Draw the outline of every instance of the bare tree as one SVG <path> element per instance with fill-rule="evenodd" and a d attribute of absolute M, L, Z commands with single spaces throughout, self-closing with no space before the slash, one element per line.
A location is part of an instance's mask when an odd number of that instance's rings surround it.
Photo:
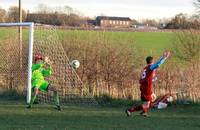
<path fill-rule="evenodd" d="M 73 13 L 73 8 L 72 8 L 69 6 L 64 6 L 63 9 L 63 13 L 68 14 L 66 15 L 71 15 L 69 14 Z"/>
<path fill-rule="evenodd" d="M 7 17 L 9 22 L 18 22 L 19 20 L 19 10 L 17 6 L 11 6 L 8 11 L 8 15 L 7 13 L 8 16 Z M 22 9 L 22 21 L 25 21 L 27 16 L 26 12 L 24 12 L 26 11 Z"/>
<path fill-rule="evenodd" d="M 142 19 L 142 23 L 149 26 L 157 26 L 159 24 L 155 21 L 157 20 L 151 19 L 144 19 L 143 21 Z"/>
<path fill-rule="evenodd" d="M 184 14 L 180 13 L 181 14 L 178 14 L 170 21 L 169 22 L 166 26 L 165 28 L 168 29 L 199 29 L 200 27 L 200 22 L 196 17 L 192 16 L 193 17 L 186 15 L 188 14 Z"/>
<path fill-rule="evenodd" d="M 36 8 L 36 12 L 34 13 L 43 14 L 50 14 L 54 13 L 61 14 L 69 15 L 75 13 L 75 12 L 72 7 L 65 5 L 67 6 L 60 6 L 50 7 L 44 4 L 39 4 Z"/>
<path fill-rule="evenodd" d="M 200 15 L 200 0 L 195 0 L 193 3 L 196 9 L 197 14 Z"/>
<path fill-rule="evenodd" d="M 5 22 L 6 18 L 6 10 L 1 8 L 0 9 L 0 22 Z"/>
<path fill-rule="evenodd" d="M 36 12 L 34 13 L 43 14 L 52 13 L 52 11 L 47 5 L 43 4 L 39 4 L 36 8 Z"/>
<path fill-rule="evenodd" d="M 184 31 L 177 33 L 176 34 L 176 41 L 175 39 L 176 44 L 174 44 L 175 52 L 174 50 L 175 56 L 181 60 L 188 61 L 190 62 L 194 60 L 199 60 L 200 54 L 200 32 L 198 31 L 191 30 L 189 31 Z"/>

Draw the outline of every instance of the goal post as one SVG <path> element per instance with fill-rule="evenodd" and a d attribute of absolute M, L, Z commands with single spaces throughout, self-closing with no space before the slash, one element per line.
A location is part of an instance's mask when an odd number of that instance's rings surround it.
<path fill-rule="evenodd" d="M 29 41 L 28 46 L 28 73 L 27 88 L 27 98 L 26 102 L 29 103 L 30 103 L 31 99 L 31 82 L 32 72 L 31 68 L 32 64 L 33 50 L 34 33 L 34 23 L 32 22 L 24 22 L 20 23 L 0 23 L 0 27 L 5 27 L 20 26 L 24 26 L 29 27 L 29 36 L 28 40 L 29 38 L 28 43 Z"/>
<path fill-rule="evenodd" d="M 0 23 L 0 93 L 3 94 L 7 92 L 8 97 L 10 97 L 10 92 L 16 92 L 21 98 L 25 99 L 26 95 L 26 102 L 30 104 L 31 98 L 32 88 L 31 84 L 32 70 L 31 68 L 33 60 L 33 55 L 40 54 L 45 57 L 48 57 L 52 62 L 51 66 L 53 71 L 51 75 L 45 78 L 51 86 L 55 88 L 59 95 L 60 99 L 60 103 L 63 105 L 78 105 L 82 104 L 89 105 L 93 105 L 97 104 L 95 98 L 91 95 L 84 91 L 84 87 L 81 79 L 73 68 L 69 65 L 71 59 L 68 58 L 66 51 L 64 47 L 67 43 L 72 41 L 66 40 L 64 36 L 68 30 L 58 28 L 54 26 L 48 25 L 37 25 L 31 22 L 26 22 L 22 23 Z M 37 97 L 37 103 L 54 103 L 54 93 L 51 91 L 46 92 L 40 91 Z M 23 27 L 23 36 L 22 40 L 20 40 L 17 34 L 18 32 L 18 27 Z M 18 100 L 19 98 L 14 97 L 13 100 Z M 22 45 L 17 44 L 22 41 Z"/>

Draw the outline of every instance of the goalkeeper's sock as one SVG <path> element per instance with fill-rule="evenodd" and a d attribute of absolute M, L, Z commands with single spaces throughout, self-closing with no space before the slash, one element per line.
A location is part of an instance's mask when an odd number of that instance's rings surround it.
<path fill-rule="evenodd" d="M 55 104 L 58 110 L 61 110 L 59 98 L 59 95 L 57 91 L 54 91 L 54 96 Z"/>
<path fill-rule="evenodd" d="M 28 107 L 26 108 L 31 108 L 37 96 L 35 94 L 32 98 L 30 103 Z"/>

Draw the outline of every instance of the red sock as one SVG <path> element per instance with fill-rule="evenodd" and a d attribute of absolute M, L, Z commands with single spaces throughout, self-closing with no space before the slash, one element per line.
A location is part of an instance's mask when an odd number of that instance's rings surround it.
<path fill-rule="evenodd" d="M 134 106 L 127 110 L 130 112 L 133 112 L 142 110 L 143 109 L 142 105 L 137 105 L 139 106 Z"/>
<path fill-rule="evenodd" d="M 145 113 L 149 110 L 150 106 L 150 105 L 147 107 L 142 107 L 143 113 Z"/>
<path fill-rule="evenodd" d="M 147 113 L 148 109 L 149 108 L 143 108 L 143 113 Z"/>

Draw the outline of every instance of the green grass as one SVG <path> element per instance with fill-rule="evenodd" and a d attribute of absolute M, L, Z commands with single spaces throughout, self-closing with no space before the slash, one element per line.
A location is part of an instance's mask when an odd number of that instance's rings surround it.
<path fill-rule="evenodd" d="M 175 34 L 171 32 L 124 32 L 98 31 L 70 30 L 59 30 L 53 31 L 51 30 L 47 33 L 52 34 L 53 34 L 57 33 L 60 38 L 60 40 L 66 39 L 68 41 L 72 42 L 72 43 L 78 40 L 80 42 L 89 43 L 93 43 L 99 40 L 102 41 L 106 42 L 109 44 L 125 44 L 129 47 L 132 48 L 136 48 L 141 55 L 161 55 L 162 51 L 165 49 L 171 49 L 173 44 L 173 41 L 175 37 Z M 16 33 L 17 35 L 17 27 L 16 29 L 12 29 L 0 28 L 0 40 L 11 34 L 8 33 Z M 24 29 L 23 33 L 24 39 L 26 39 L 27 41 L 28 35 L 28 30 Z M 45 31 L 41 32 L 43 30 L 39 29 L 40 30 L 35 29 L 35 35 L 39 35 L 43 33 L 43 35 Z"/>
<path fill-rule="evenodd" d="M 2 40 L 9 36 L 9 35 L 13 35 L 15 32 L 15 30 L 14 29 L 0 28 L 0 40 Z"/>
<path fill-rule="evenodd" d="M 57 30 L 58 34 L 62 40 L 64 36 L 66 39 L 70 39 L 74 38 L 75 39 L 79 39 L 83 41 L 88 41 L 95 42 L 100 37 L 101 40 L 107 40 L 107 42 L 111 44 L 115 44 L 119 43 L 121 44 L 125 44 L 131 48 L 135 47 L 138 51 L 139 52 L 146 55 L 149 54 L 156 55 L 160 55 L 164 49 L 171 49 L 173 44 L 173 40 L 175 39 L 175 34 L 171 32 L 111 32 L 91 31 L 61 31 Z"/>
<path fill-rule="evenodd" d="M 168 32 L 135 32 L 134 34 L 133 32 L 135 39 L 135 44 L 136 48 L 140 49 L 140 50 L 144 51 L 145 54 L 149 53 L 153 55 L 162 54 L 162 53 L 164 49 L 171 49 L 173 46 L 173 41 L 175 37 L 175 34 Z"/>
<path fill-rule="evenodd" d="M 58 111 L 54 110 L 52 106 L 44 106 L 40 105 L 40 106 L 35 105 L 33 109 L 26 109 L 24 105 L 0 105 L 0 129 L 3 130 L 64 130 L 199 130 L 200 126 L 200 105 L 176 106 L 172 106 L 164 110 L 152 110 L 148 113 L 151 113 L 149 118 L 140 117 L 138 113 L 133 114 L 130 118 L 125 117 L 124 108 L 113 108 L 99 107 L 95 108 L 79 107 L 65 107 L 62 111 Z"/>

